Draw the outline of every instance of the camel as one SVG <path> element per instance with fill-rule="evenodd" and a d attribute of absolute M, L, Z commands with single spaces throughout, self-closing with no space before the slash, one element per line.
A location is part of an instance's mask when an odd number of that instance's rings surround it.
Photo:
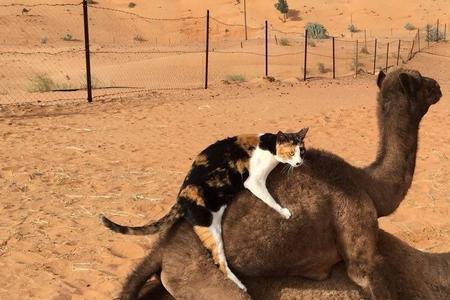
<path fill-rule="evenodd" d="M 217 269 L 208 259 L 206 252 L 190 228 L 184 224 L 177 231 L 168 244 L 164 247 L 163 270 L 164 284 L 171 292 L 173 296 L 162 286 L 160 278 L 147 283 L 140 296 L 140 300 L 150 299 L 159 300 L 187 299 L 205 300 L 216 299 L 250 299 L 237 293 L 235 288 L 230 289 Z M 378 234 L 378 251 L 388 266 L 384 271 L 396 287 L 399 299 L 419 300 L 445 300 L 450 298 L 450 252 L 443 254 L 431 254 L 422 252 L 413 248 L 390 234 L 380 230 Z M 345 266 L 342 262 L 333 269 L 332 276 L 325 281 L 313 281 L 297 277 L 287 278 L 259 278 L 245 277 L 248 290 L 254 299 L 263 300 L 286 299 L 315 299 L 319 300 L 332 299 L 341 299 L 358 300 L 362 299 L 359 294 L 357 288 L 345 274 Z"/>
<path fill-rule="evenodd" d="M 427 112 L 430 106 L 438 102 L 442 95 L 439 85 L 435 80 L 423 76 L 417 71 L 399 68 L 387 74 L 380 72 L 377 79 L 379 90 L 377 98 L 377 113 L 380 135 L 379 149 L 375 161 L 366 167 L 360 168 L 351 165 L 341 158 L 323 150 L 308 149 L 303 167 L 286 177 L 278 167 L 268 177 L 267 186 L 276 200 L 293 213 L 289 220 L 282 219 L 246 191 L 237 196 L 228 209 L 223 221 L 223 240 L 231 268 L 240 278 L 268 276 L 274 277 L 299 276 L 315 280 L 323 280 L 329 277 L 333 266 L 343 261 L 349 278 L 357 285 L 364 296 L 373 299 L 403 299 L 395 279 L 389 276 L 390 260 L 382 256 L 378 246 L 379 234 L 377 218 L 391 214 L 400 204 L 410 187 L 414 173 L 420 121 Z M 243 292 L 218 272 L 209 272 L 206 279 L 203 272 L 214 266 L 210 259 L 201 259 L 205 253 L 193 247 L 184 220 L 163 235 L 147 256 L 128 277 L 121 294 L 121 299 L 136 299 L 141 288 L 152 275 L 160 274 L 163 286 L 177 299 L 251 299 L 250 295 Z M 427 286 L 413 283 L 416 287 L 426 290 Z M 192 264 L 196 256 L 198 264 Z"/>

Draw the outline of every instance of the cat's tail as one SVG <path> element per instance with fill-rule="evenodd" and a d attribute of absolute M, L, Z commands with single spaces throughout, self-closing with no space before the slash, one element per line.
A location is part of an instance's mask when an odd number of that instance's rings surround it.
<path fill-rule="evenodd" d="M 116 223 L 110 220 L 101 214 L 100 217 L 101 220 L 104 225 L 113 231 L 124 234 L 139 235 L 143 235 L 154 234 L 162 230 L 166 229 L 170 227 L 182 216 L 180 207 L 177 202 L 166 215 L 157 221 L 143 226 L 131 227 L 133 226 L 124 226 Z"/>

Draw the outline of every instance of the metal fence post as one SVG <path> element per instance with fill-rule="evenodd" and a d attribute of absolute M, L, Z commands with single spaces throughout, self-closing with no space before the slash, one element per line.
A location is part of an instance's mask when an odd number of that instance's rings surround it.
<path fill-rule="evenodd" d="M 209 23 L 210 19 L 209 10 L 207 10 L 206 23 L 206 40 L 205 59 L 205 77 L 204 88 L 207 89 L 208 87 L 208 78 L 209 60 Z"/>
<path fill-rule="evenodd" d="M 247 23 L 247 19 L 246 8 L 246 0 L 244 0 L 244 28 L 245 36 L 245 40 L 248 40 Z"/>
<path fill-rule="evenodd" d="M 304 81 L 306 81 L 307 77 L 307 51 L 308 35 L 308 30 L 305 30 L 305 35 L 304 56 Z"/>
<path fill-rule="evenodd" d="M 359 41 L 357 39 L 356 41 L 355 56 L 355 63 L 354 61 L 355 67 L 355 77 L 357 77 L 358 73 L 358 49 L 359 51 L 358 47 L 359 49 L 358 45 Z"/>
<path fill-rule="evenodd" d="M 268 77 L 268 22 L 266 19 L 265 24 L 265 77 Z"/>
<path fill-rule="evenodd" d="M 399 64 L 400 51 L 401 45 L 401 41 L 399 38 L 398 44 L 397 59 L 397 67 Z"/>
<path fill-rule="evenodd" d="M 417 35 L 418 39 L 417 37 L 418 43 L 418 52 L 420 52 L 421 51 L 420 46 L 420 28 L 419 30 L 418 28 Z"/>
<path fill-rule="evenodd" d="M 87 0 L 83 0 L 83 6 L 84 28 L 85 49 L 86 67 L 86 76 L 87 86 L 86 84 L 87 92 L 87 99 L 89 103 L 91 103 L 93 99 L 92 98 L 92 87 L 91 74 L 90 53 L 89 36 L 88 9 L 88 5 Z"/>
<path fill-rule="evenodd" d="M 377 39 L 375 39 L 374 54 L 374 60 L 373 71 L 373 75 L 375 75 L 376 70 L 376 66 L 377 50 Z"/>
<path fill-rule="evenodd" d="M 439 40 L 439 19 L 437 19 L 436 32 L 436 42 L 440 41 Z"/>
<path fill-rule="evenodd" d="M 335 79 L 335 37 L 332 37 L 332 48 L 333 64 L 333 79 Z"/>

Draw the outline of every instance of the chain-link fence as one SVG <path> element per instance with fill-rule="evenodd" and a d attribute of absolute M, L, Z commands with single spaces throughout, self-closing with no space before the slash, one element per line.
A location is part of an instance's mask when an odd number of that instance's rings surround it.
<path fill-rule="evenodd" d="M 377 39 L 364 31 L 353 34 L 351 39 L 327 36 L 321 39 L 305 38 L 304 28 L 294 31 L 286 31 L 271 24 L 263 23 L 245 27 L 244 24 L 228 24 L 212 16 L 188 16 L 177 18 L 155 18 L 139 15 L 132 8 L 121 10 L 91 1 L 78 1 L 56 4 L 0 4 L 0 24 L 3 29 L 0 33 L 0 103 L 40 101 L 45 102 L 72 99 L 86 100 L 87 79 L 86 72 L 86 44 L 90 45 L 91 79 L 92 93 L 95 98 L 152 90 L 204 88 L 206 79 L 210 85 L 257 80 L 267 75 L 279 79 L 327 78 L 350 76 L 357 76 L 360 72 L 374 73 L 381 69 L 404 63 L 421 50 L 441 40 L 446 40 L 446 25 L 428 25 L 417 30 L 392 30 L 389 38 Z M 83 6 L 87 8 L 89 25 L 85 28 Z M 85 40 L 84 29 L 89 31 L 89 41 Z M 398 33 L 398 39 L 393 39 L 393 32 Z"/>

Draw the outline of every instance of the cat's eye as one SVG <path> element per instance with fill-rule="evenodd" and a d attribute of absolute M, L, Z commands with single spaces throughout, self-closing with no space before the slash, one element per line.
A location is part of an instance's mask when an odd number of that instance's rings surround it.
<path fill-rule="evenodd" d="M 289 156 L 294 156 L 295 152 L 296 151 L 291 151 L 287 154 L 289 154 Z"/>

